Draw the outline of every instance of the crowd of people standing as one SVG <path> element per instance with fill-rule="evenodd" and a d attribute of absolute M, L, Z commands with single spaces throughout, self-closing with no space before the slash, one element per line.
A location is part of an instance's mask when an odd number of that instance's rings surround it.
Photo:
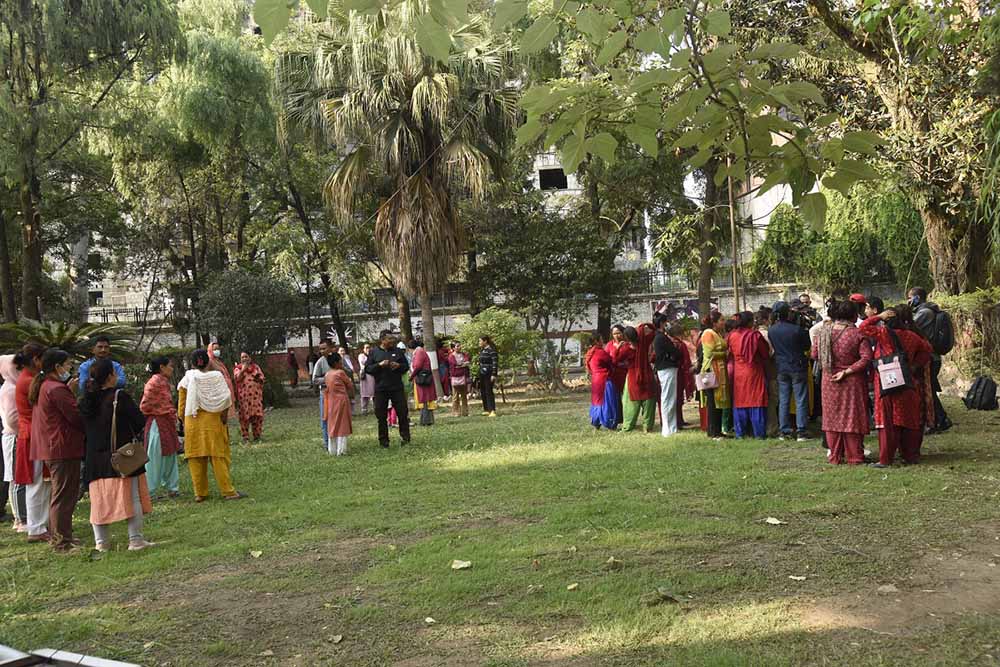
<path fill-rule="evenodd" d="M 697 396 L 701 427 L 711 439 L 773 437 L 807 443 L 815 439 L 809 430 L 810 421 L 820 419 L 822 440 L 831 463 L 861 464 L 867 461 L 863 441 L 873 428 L 878 433 L 879 453 L 873 467 L 889 467 L 900 452 L 904 464 L 918 463 L 924 434 L 952 427 L 938 396 L 940 360 L 954 342 L 948 319 L 920 287 L 912 289 L 907 302 L 886 310 L 881 299 L 857 294 L 827 301 L 825 317 L 813 309 L 809 294 L 727 317 L 715 309 L 702 319 L 696 341 L 660 311 L 651 322 L 633 326 L 615 325 L 606 344 L 598 334 L 592 336 L 584 359 L 591 381 L 590 423 L 596 428 L 631 431 L 640 426 L 652 433 L 659 414 L 661 435 L 668 438 L 683 427 L 683 403 Z"/>

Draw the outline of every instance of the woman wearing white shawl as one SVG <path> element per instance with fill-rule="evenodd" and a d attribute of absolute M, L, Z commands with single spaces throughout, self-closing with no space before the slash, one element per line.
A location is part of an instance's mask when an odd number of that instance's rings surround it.
<path fill-rule="evenodd" d="M 208 370 L 210 360 L 206 350 L 196 350 L 192 356 L 192 367 L 178 385 L 179 401 L 178 412 L 184 416 L 184 448 L 192 478 L 196 503 L 207 499 L 209 491 L 207 468 L 210 463 L 219 489 L 225 500 L 242 499 L 246 495 L 235 490 L 230 477 L 231 456 L 227 418 L 232 402 L 232 394 L 222 372 Z"/>

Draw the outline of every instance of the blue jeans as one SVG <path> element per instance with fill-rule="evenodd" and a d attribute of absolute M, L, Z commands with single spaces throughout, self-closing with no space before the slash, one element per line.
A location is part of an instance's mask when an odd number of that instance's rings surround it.
<path fill-rule="evenodd" d="M 321 422 L 323 447 L 328 450 L 329 440 L 328 426 L 326 418 L 324 395 L 321 390 L 319 398 L 320 420 Z"/>
<path fill-rule="evenodd" d="M 790 408 L 791 396 L 794 389 L 795 398 L 797 430 L 801 433 L 806 433 L 809 416 L 807 374 L 804 370 L 800 372 L 779 372 L 777 377 L 778 381 L 779 411 L 778 411 L 780 430 L 783 435 L 790 435 L 792 431 Z"/>

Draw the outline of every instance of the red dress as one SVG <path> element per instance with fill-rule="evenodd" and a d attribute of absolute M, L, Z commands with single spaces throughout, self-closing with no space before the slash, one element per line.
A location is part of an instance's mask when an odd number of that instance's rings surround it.
<path fill-rule="evenodd" d="M 928 411 L 928 380 L 926 375 L 932 356 L 932 347 L 922 336 L 911 331 L 898 329 L 894 331 L 906 354 L 916 388 L 909 388 L 882 396 L 878 373 L 875 374 L 875 423 L 877 428 L 884 427 L 885 404 L 889 405 L 893 425 L 900 428 L 921 431 L 926 423 L 933 423 L 933 407 Z M 875 358 L 892 354 L 896 350 L 888 329 L 882 323 L 878 316 L 865 320 L 860 329 L 861 334 L 876 341 Z M 932 419 L 928 420 L 928 412 Z"/>
<path fill-rule="evenodd" d="M 15 450 L 15 460 L 14 483 L 22 485 L 29 485 L 35 482 L 33 461 L 31 457 L 30 439 L 32 427 L 33 406 L 29 402 L 29 390 L 35 374 L 28 368 L 24 368 L 17 380 L 15 391 L 15 401 L 18 413 L 18 433 Z M 47 472 L 43 472 L 44 477 L 48 476 Z"/>
<path fill-rule="evenodd" d="M 612 375 L 612 357 L 602 348 L 596 346 L 589 349 L 586 356 L 586 365 L 591 376 L 591 406 L 599 406 L 604 404 L 606 384 Z"/>
<path fill-rule="evenodd" d="M 822 431 L 865 435 L 869 433 L 867 370 L 872 358 L 872 350 L 870 344 L 856 327 L 852 326 L 839 331 L 835 329 L 832 335 L 832 368 L 822 370 Z M 838 382 L 833 381 L 832 376 L 847 369 L 852 373 Z M 812 355 L 815 360 L 819 358 L 819 344 L 814 342 Z"/>
<path fill-rule="evenodd" d="M 423 370 L 431 370 L 430 358 L 426 350 L 419 346 L 414 352 L 411 364 L 411 377 L 415 377 L 417 372 Z M 414 382 L 417 407 L 437 400 L 436 388 L 434 384 L 426 385 L 419 385 Z"/>
<path fill-rule="evenodd" d="M 627 382 L 629 390 L 629 399 L 634 402 L 638 402 L 652 400 L 658 396 L 656 389 L 657 382 L 649 359 L 651 347 L 656 331 L 652 324 L 647 323 L 636 327 L 637 335 L 637 341 L 631 363 L 627 373 Z"/>
<path fill-rule="evenodd" d="M 733 408 L 755 408 L 767 406 L 767 390 L 766 365 L 769 355 L 768 344 L 757 330 L 750 329 L 735 329 L 728 337 L 729 350 L 734 362 L 733 395 Z"/>
<path fill-rule="evenodd" d="M 615 341 L 610 341 L 605 347 L 605 352 L 610 356 L 612 365 L 612 374 L 611 378 L 616 391 L 620 394 L 624 389 L 629 369 L 636 351 L 628 341 L 623 341 L 616 346 Z"/>
<path fill-rule="evenodd" d="M 450 371 L 447 373 L 443 373 L 439 370 L 449 365 L 449 360 L 450 354 L 446 348 L 439 348 L 437 351 L 439 373 L 441 376 L 442 388 L 444 396 L 449 396 L 452 394 L 451 385 L 451 376 Z"/>

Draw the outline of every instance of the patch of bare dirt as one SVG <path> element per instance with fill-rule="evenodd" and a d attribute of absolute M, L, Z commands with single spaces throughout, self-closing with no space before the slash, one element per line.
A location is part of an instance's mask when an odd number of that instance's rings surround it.
<path fill-rule="evenodd" d="M 949 549 L 932 550 L 921 557 L 913 567 L 914 575 L 900 579 L 893 577 L 891 572 L 886 573 L 885 580 L 875 583 L 868 589 L 821 599 L 801 610 L 801 616 L 806 626 L 814 629 L 858 628 L 891 635 L 906 635 L 927 627 L 953 621 L 955 616 L 1000 613 L 1000 528 L 984 528 L 976 541 Z"/>

